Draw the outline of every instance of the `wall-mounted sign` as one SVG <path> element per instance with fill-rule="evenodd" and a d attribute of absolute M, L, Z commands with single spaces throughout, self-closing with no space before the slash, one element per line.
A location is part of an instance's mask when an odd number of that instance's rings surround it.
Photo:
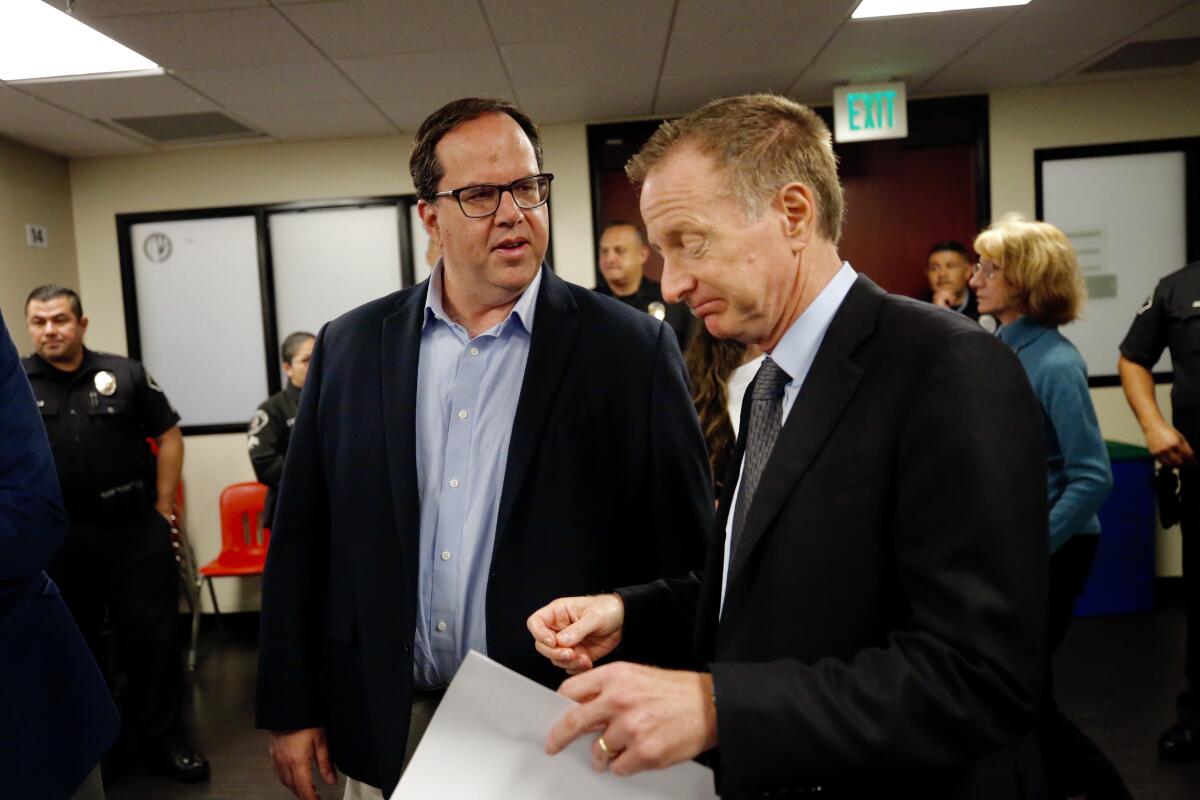
<path fill-rule="evenodd" d="M 46 228 L 42 226 L 34 224 L 26 224 L 26 230 L 27 246 L 31 247 L 44 248 L 48 247 L 48 241 Z"/>
<path fill-rule="evenodd" d="M 901 82 L 844 86 L 835 88 L 834 99 L 835 142 L 849 142 L 907 137 L 908 133 L 906 95 L 905 84 Z"/>

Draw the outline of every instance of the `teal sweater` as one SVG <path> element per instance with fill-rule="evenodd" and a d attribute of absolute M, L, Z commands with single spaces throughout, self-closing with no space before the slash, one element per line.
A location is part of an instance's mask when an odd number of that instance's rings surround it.
<path fill-rule="evenodd" d="M 1023 317 L 998 329 L 997 336 L 1017 353 L 1042 407 L 1047 449 L 1050 549 L 1051 554 L 1075 534 L 1098 534 L 1101 528 L 1096 514 L 1112 488 L 1112 474 L 1107 453 L 1088 388 L 1086 365 L 1076 348 L 1055 329 Z"/>

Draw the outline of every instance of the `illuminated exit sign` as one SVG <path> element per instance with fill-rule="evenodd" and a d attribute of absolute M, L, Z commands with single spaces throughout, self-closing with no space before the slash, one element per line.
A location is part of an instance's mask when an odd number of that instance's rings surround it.
<path fill-rule="evenodd" d="M 905 83 L 901 82 L 835 87 L 834 97 L 835 142 L 849 142 L 907 137 L 908 131 Z"/>

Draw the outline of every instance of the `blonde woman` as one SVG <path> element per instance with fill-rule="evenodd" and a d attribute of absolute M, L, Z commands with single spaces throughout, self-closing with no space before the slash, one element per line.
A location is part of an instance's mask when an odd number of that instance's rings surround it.
<path fill-rule="evenodd" d="M 1098 544 L 1100 529 L 1097 513 L 1112 487 L 1111 469 L 1088 388 L 1086 364 L 1077 350 L 1057 329 L 1077 318 L 1086 295 L 1073 246 L 1061 231 L 1049 224 L 1008 215 L 978 235 L 973 245 L 980 258 L 969 283 L 977 295 L 980 314 L 992 314 L 1001 325 L 996 335 L 1017 353 L 1042 407 L 1047 449 L 1050 566 L 1046 679 L 1038 728 L 1050 797 L 1129 798 L 1129 793 L 1114 766 L 1090 740 L 1059 711 L 1054 700 L 1050 660 L 1066 636 L 1076 598 L 1083 591 Z"/>

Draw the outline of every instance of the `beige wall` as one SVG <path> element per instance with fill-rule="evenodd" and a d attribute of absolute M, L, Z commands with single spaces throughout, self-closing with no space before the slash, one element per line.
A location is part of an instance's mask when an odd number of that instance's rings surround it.
<path fill-rule="evenodd" d="M 124 354 L 126 348 L 115 215 L 123 213 L 410 193 L 413 185 L 406 166 L 410 141 L 395 137 L 199 149 L 157 155 L 79 159 L 70 164 L 79 255 L 79 281 L 92 320 L 87 341 L 94 347 Z M 556 175 L 552 196 L 554 262 L 559 275 L 590 287 L 593 275 L 590 196 L 584 125 L 559 125 L 543 129 L 545 168 Z M 221 489 L 229 483 L 253 479 L 242 435 L 187 437 L 184 471 L 187 492 L 188 528 L 200 562 L 216 557 L 220 543 L 217 503 Z M 257 608 L 257 581 L 219 580 L 217 593 L 223 608 Z"/>
<path fill-rule="evenodd" d="M 1000 90 L 990 94 L 990 165 L 992 214 L 1016 211 L 1032 217 L 1036 207 L 1034 180 L 1034 149 L 1195 136 L 1200 136 L 1200 106 L 1192 100 L 1200 96 L 1200 74 L 1150 80 L 1084 83 L 1061 86 Z M 1105 438 L 1143 444 L 1142 434 L 1119 388 L 1093 389 L 1093 397 Z M 1160 575 L 1180 574 L 1180 544 L 1178 527 L 1159 533 L 1158 554 Z M 1169 413 L 1169 387 L 1159 387 L 1159 402 L 1165 413 Z M 1113 187 L 1112 203 L 1121 203 L 1120 187 Z M 1113 320 L 1113 325 L 1128 326 L 1129 320 Z"/>
<path fill-rule="evenodd" d="M 67 161 L 0 137 L 0 309 L 20 352 L 29 353 L 29 342 L 23 324 L 23 303 L 30 290 L 41 284 L 54 282 L 70 286 L 77 285 L 75 234 L 72 217 L 71 192 Z M 48 248 L 33 248 L 26 245 L 26 226 L 29 222 L 47 229 Z"/>

